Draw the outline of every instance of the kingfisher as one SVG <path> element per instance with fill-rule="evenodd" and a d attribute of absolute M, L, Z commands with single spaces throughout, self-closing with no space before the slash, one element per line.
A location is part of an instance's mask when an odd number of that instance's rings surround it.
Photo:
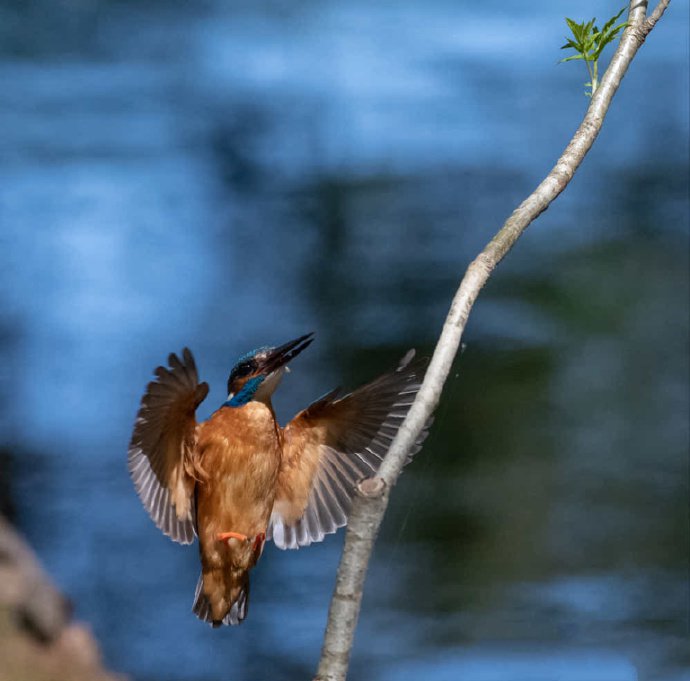
<path fill-rule="evenodd" d="M 282 549 L 295 549 L 317 542 L 346 524 L 358 481 L 375 474 L 420 387 L 426 362 L 414 359 L 414 350 L 409 351 L 396 369 L 343 396 L 339 388 L 318 399 L 280 428 L 270 398 L 288 369 L 288 363 L 313 342 L 313 332 L 276 347 L 261 347 L 241 356 L 228 375 L 228 397 L 207 421 L 197 422 L 195 412 L 210 390 L 207 383 L 200 382 L 192 353 L 185 347 L 180 356 L 169 354 L 168 367 L 158 367 L 141 400 L 128 451 L 128 469 L 141 502 L 158 528 L 175 542 L 188 545 L 198 536 L 201 567 L 192 612 L 215 627 L 240 624 L 247 616 L 249 599 L 249 573 L 261 556 L 266 539 Z M 426 428 L 415 445 L 415 454 L 426 435 Z"/>

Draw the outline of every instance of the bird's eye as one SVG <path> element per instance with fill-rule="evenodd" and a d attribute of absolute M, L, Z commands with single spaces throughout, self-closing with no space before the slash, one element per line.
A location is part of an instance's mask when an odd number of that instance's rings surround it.
<path fill-rule="evenodd" d="M 251 362 L 243 362 L 235 367 L 233 372 L 234 378 L 240 378 L 248 375 L 253 371 L 253 367 Z"/>

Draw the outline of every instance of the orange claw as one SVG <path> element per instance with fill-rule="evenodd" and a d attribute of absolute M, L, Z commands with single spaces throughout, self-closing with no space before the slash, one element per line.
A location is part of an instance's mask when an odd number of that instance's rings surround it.
<path fill-rule="evenodd" d="M 249 541 L 249 537 L 246 535 L 241 533 L 229 531 L 230 532 L 222 532 L 217 534 L 216 537 L 217 541 L 226 541 L 232 538 L 247 542 Z"/>
<path fill-rule="evenodd" d="M 254 540 L 253 548 L 254 552 L 259 551 L 259 555 L 261 551 L 262 551 L 266 536 L 265 532 L 260 532 L 262 533 L 257 534 Z"/>

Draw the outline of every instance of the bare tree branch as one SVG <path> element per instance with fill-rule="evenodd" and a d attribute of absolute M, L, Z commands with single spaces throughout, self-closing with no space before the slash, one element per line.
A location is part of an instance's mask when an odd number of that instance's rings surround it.
<path fill-rule="evenodd" d="M 671 0 L 660 0 L 656 7 L 652 13 L 649 17 L 646 22 L 647 26 L 647 33 L 652 30 L 657 21 L 659 20 L 667 8 Z"/>
<path fill-rule="evenodd" d="M 415 401 L 383 461 L 376 477 L 360 483 L 348 524 L 343 553 L 338 570 L 316 681 L 345 681 L 360 607 L 364 581 L 373 546 L 388 503 L 390 489 L 395 483 L 411 449 L 437 404 L 457 352 L 466 323 L 475 300 L 494 269 L 525 230 L 567 186 L 598 135 L 611 102 L 633 58 L 658 19 L 663 13 L 670 0 L 661 0 L 650 19 L 646 20 L 647 0 L 632 0 L 629 5 L 628 24 L 609 66 L 593 96 L 585 117 L 557 163 L 543 181 L 512 214 L 501 229 L 470 265 L 453 300 L 423 383 Z"/>

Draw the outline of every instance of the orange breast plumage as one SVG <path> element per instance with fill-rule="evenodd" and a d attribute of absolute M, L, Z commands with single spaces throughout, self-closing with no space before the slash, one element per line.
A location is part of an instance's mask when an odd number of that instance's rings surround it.
<path fill-rule="evenodd" d="M 196 488 L 196 521 L 202 566 L 201 587 L 195 603 L 195 611 L 208 611 L 210 621 L 234 623 L 244 618 L 248 602 L 248 571 L 254 566 L 260 555 L 275 496 L 275 488 L 281 460 L 279 435 L 272 409 L 265 404 L 252 401 L 239 408 L 223 407 L 199 428 L 197 450 L 200 467 L 205 471 L 205 479 L 198 482 Z"/>

